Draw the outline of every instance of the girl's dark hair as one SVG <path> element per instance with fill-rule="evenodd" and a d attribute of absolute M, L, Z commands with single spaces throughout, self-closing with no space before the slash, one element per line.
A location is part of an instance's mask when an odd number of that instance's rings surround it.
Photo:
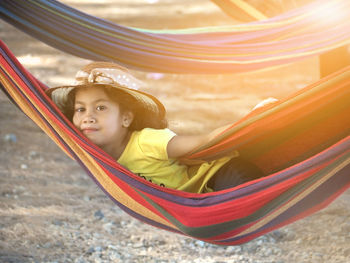
<path fill-rule="evenodd" d="M 130 111 L 134 114 L 134 118 L 130 126 L 129 125 L 129 130 L 133 131 L 138 130 L 136 131 L 146 128 L 162 129 L 168 127 L 167 118 L 166 120 L 165 114 L 157 114 L 147 109 L 147 107 L 139 102 L 132 96 L 121 90 L 117 89 L 112 86 L 108 85 L 99 85 L 99 88 L 103 88 L 109 98 L 113 101 L 117 102 L 122 112 Z M 74 105 L 76 89 L 70 92 L 69 97 L 67 111 L 65 114 L 71 121 L 73 119 L 74 109 Z"/>
<path fill-rule="evenodd" d="M 122 112 L 130 111 L 134 114 L 134 118 L 129 128 L 131 130 L 141 130 L 145 128 L 149 128 L 160 129 L 166 128 L 168 125 L 165 115 L 161 116 L 149 110 L 142 104 L 130 95 L 122 91 L 123 90 L 116 89 L 110 86 L 106 86 L 104 89 L 107 95 L 112 100 L 118 103 L 120 107 Z"/>

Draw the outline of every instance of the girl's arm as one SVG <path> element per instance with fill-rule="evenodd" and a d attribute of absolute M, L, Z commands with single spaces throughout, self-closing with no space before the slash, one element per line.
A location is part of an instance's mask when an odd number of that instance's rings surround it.
<path fill-rule="evenodd" d="M 220 134 L 232 125 L 233 124 L 230 124 L 216 129 L 211 132 L 206 134 L 196 135 L 178 135 L 173 137 L 169 142 L 167 146 L 167 150 L 168 158 L 177 158 L 185 155 L 191 152 L 197 148 L 209 142 L 218 135 Z"/>
<path fill-rule="evenodd" d="M 177 158 L 185 155 L 193 151 L 197 148 L 205 144 L 206 144 L 230 127 L 233 124 L 230 124 L 225 126 L 218 128 L 209 133 L 200 135 L 184 135 L 174 136 L 169 142 L 167 148 L 168 158 Z M 258 104 L 253 108 L 253 111 L 259 108 L 269 105 L 278 101 L 277 99 L 273 98 L 269 98 L 264 100 Z"/>

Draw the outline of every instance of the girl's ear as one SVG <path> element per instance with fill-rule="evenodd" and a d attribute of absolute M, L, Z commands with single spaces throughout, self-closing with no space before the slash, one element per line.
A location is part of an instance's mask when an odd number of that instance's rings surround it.
<path fill-rule="evenodd" d="M 129 111 L 127 111 L 123 113 L 122 122 L 122 126 L 126 128 L 128 128 L 131 124 L 134 119 L 134 115 L 133 112 Z"/>

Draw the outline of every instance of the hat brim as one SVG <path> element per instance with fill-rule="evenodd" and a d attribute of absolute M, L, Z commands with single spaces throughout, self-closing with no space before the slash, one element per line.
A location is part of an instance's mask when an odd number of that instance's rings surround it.
<path fill-rule="evenodd" d="M 164 106 L 158 99 L 151 95 L 142 91 L 132 89 L 122 86 L 113 84 L 109 84 L 91 83 L 91 86 L 98 87 L 98 86 L 105 87 L 109 87 L 114 88 L 127 94 L 131 96 L 136 99 L 136 100 L 144 109 L 149 111 L 153 114 L 160 116 L 164 116 L 166 111 Z M 77 85 L 73 85 L 61 86 L 50 88 L 45 91 L 46 93 L 63 112 L 65 112 L 67 105 L 68 99 L 70 92 L 79 88 L 84 88 L 88 86 L 87 84 L 79 84 Z"/>

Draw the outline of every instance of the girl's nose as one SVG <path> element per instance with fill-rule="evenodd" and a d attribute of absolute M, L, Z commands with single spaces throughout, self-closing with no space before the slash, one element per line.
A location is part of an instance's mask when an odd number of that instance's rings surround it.
<path fill-rule="evenodd" d="M 96 121 L 95 117 L 92 115 L 94 114 L 88 113 L 84 116 L 83 121 L 83 123 L 95 123 Z"/>
<path fill-rule="evenodd" d="M 96 121 L 96 119 L 95 118 L 91 116 L 88 116 L 84 118 L 83 122 L 86 123 L 95 123 Z"/>

